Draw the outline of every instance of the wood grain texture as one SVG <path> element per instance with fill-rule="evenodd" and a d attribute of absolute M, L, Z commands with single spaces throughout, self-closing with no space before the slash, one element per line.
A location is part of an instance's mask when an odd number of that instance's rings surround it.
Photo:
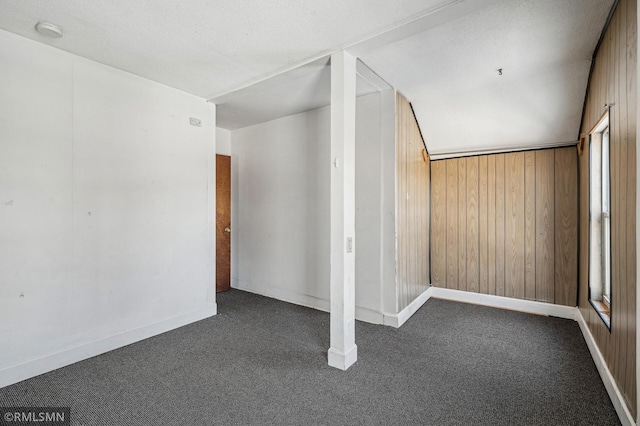
<path fill-rule="evenodd" d="M 397 302 L 398 310 L 402 310 L 427 289 L 430 283 L 429 246 L 430 212 L 429 206 L 430 170 L 430 162 L 423 155 L 424 145 L 409 102 L 401 94 L 396 95 L 396 151 L 397 159 L 396 168 L 397 194 L 396 202 L 398 210 L 396 227 L 397 231 Z"/>
<path fill-rule="evenodd" d="M 467 282 L 467 291 L 479 292 L 479 280 L 480 276 L 479 269 L 479 186 L 479 166 L 478 157 L 470 157 L 466 159 L 466 181 L 467 185 L 466 208 L 467 227 L 466 238 L 467 268 L 466 266 Z"/>
<path fill-rule="evenodd" d="M 567 253 L 564 258 L 567 263 L 559 266 L 564 284 L 558 285 L 562 303 L 572 294 L 575 305 L 577 286 L 577 217 L 578 213 L 577 158 L 574 147 L 443 160 L 434 162 L 432 188 L 436 188 L 432 202 L 432 210 L 447 217 L 436 220 L 434 215 L 434 232 L 431 243 L 432 253 L 447 253 L 437 261 L 447 277 L 446 282 L 434 282 L 433 285 L 489 294 L 556 303 L 556 263 L 562 262 L 556 259 L 556 220 L 573 217 L 566 224 L 557 225 L 561 232 L 561 241 Z M 461 238 L 456 226 L 466 226 L 465 239 Z M 460 182 L 465 182 L 464 197 L 459 197 L 462 191 Z M 563 203 L 559 209 L 560 215 L 556 216 L 556 203 Z M 461 258 L 466 262 L 464 269 L 457 264 Z M 556 165 L 556 155 L 559 151 L 560 162 Z M 556 172 L 557 167 L 563 167 L 563 173 Z M 465 203 L 464 209 L 459 208 L 461 202 Z M 460 249 L 466 251 L 464 255 L 459 254 Z M 436 227 L 445 228 L 436 232 Z"/>
<path fill-rule="evenodd" d="M 555 190 L 555 150 L 541 150 L 536 153 L 535 175 L 536 183 L 535 199 L 536 205 L 536 234 L 535 238 L 536 256 L 535 268 L 536 272 L 536 287 L 535 300 L 553 303 L 555 298 L 555 237 L 554 232 L 555 226 L 555 200 L 554 196 Z"/>
<path fill-rule="evenodd" d="M 467 240 L 466 236 L 467 234 L 467 172 L 465 157 L 458 159 L 458 238 L 458 290 L 466 290 L 468 285 L 467 276 L 467 248 L 466 246 Z"/>
<path fill-rule="evenodd" d="M 231 229 L 231 156 L 216 155 L 216 292 L 226 291 L 230 289 L 231 273 L 231 234 L 224 229 Z"/>
<path fill-rule="evenodd" d="M 422 188 L 424 199 L 421 205 L 421 212 L 423 219 L 422 223 L 424 227 L 422 230 L 422 243 L 421 252 L 424 259 L 420 258 L 424 267 L 423 268 L 422 282 L 424 286 L 424 290 L 422 286 L 418 286 L 416 297 L 420 295 L 431 283 L 431 265 L 429 253 L 430 249 L 431 223 L 430 216 L 431 212 L 430 208 L 431 204 L 431 193 L 430 189 L 431 169 L 431 163 L 427 156 L 426 162 L 423 160 Z M 418 133 L 417 139 L 421 141 L 422 139 Z"/>
<path fill-rule="evenodd" d="M 626 7 L 627 20 L 625 25 L 626 33 L 625 53 L 627 57 L 624 72 L 626 86 L 622 84 L 620 89 L 622 101 L 621 105 L 627 105 L 627 112 L 623 115 L 625 119 L 628 144 L 628 153 L 627 157 L 628 165 L 627 175 L 628 183 L 627 189 L 628 193 L 627 207 L 629 220 L 628 225 L 628 235 L 636 235 L 637 228 L 635 219 L 637 202 L 636 186 L 637 188 L 636 140 L 637 94 L 636 81 L 637 39 L 637 1 L 623 3 L 623 7 Z M 630 279 L 627 288 L 627 343 L 626 348 L 630 348 L 636 345 L 637 285 L 634 279 Z M 622 373 L 626 380 L 623 387 L 629 391 L 628 402 L 637 401 L 637 386 L 635 374 L 628 372 L 636 372 L 636 352 L 628 350 L 627 363 Z M 635 239 L 627 238 L 627 269 L 627 277 L 636 277 L 637 265 L 637 248 Z M 625 131 L 625 127 L 621 127 L 621 131 Z"/>
<path fill-rule="evenodd" d="M 587 134 L 602 116 L 604 104 L 612 105 L 610 109 L 611 203 L 611 278 L 611 332 L 606 327 L 588 301 L 589 271 L 589 204 L 584 199 L 589 197 L 589 146 L 580 160 L 580 222 L 579 307 L 631 412 L 637 419 L 636 356 L 636 242 L 634 237 L 636 229 L 636 165 L 637 27 L 637 1 L 620 0 L 595 58 L 583 116 L 582 132 Z"/>
<path fill-rule="evenodd" d="M 488 251 L 487 260 L 488 281 L 487 294 L 496 294 L 496 165 L 496 156 L 487 156 L 487 217 L 487 237 Z"/>
<path fill-rule="evenodd" d="M 556 149 L 555 158 L 555 284 L 555 303 L 570 306 L 577 306 L 577 231 L 578 213 L 577 199 L 578 195 L 577 178 L 577 151 L 575 147 Z"/>
<path fill-rule="evenodd" d="M 431 225 L 432 227 L 431 240 L 440 241 L 446 241 L 447 217 L 446 188 L 446 163 L 442 161 L 435 161 L 431 163 L 431 194 L 432 198 L 431 207 Z M 446 245 L 440 244 L 431 244 L 431 275 L 432 285 L 442 287 L 446 287 Z"/>
<path fill-rule="evenodd" d="M 495 238 L 496 256 L 496 282 L 495 295 L 501 296 L 505 295 L 505 154 L 497 154 L 495 158 L 495 192 L 496 196 L 495 209 L 495 220 L 496 234 Z"/>
<path fill-rule="evenodd" d="M 458 159 L 446 160 L 447 184 L 446 188 L 447 192 L 446 196 L 447 204 L 447 228 L 446 239 L 447 275 L 446 288 L 454 289 L 458 289 L 458 195 Z M 432 244 L 438 244 L 441 242 L 432 240 Z"/>
<path fill-rule="evenodd" d="M 507 186 L 505 193 L 505 215 L 506 219 L 505 236 L 506 269 L 505 274 L 505 296 L 524 299 L 525 273 L 524 269 L 525 263 L 525 248 L 524 239 L 525 229 L 524 225 L 525 211 L 524 201 L 525 197 L 524 190 L 524 152 L 506 154 L 505 161 L 505 170 Z"/>
<path fill-rule="evenodd" d="M 408 202 L 406 197 L 408 192 L 407 187 L 408 182 L 406 153 L 407 143 L 405 135 L 405 130 L 403 112 L 400 108 L 397 108 L 396 139 L 396 160 L 397 210 L 397 223 L 396 227 L 397 241 L 397 271 L 396 275 L 397 295 L 397 304 L 398 308 L 404 303 L 403 298 L 406 292 L 405 287 L 408 279 L 407 275 L 408 251 L 406 244 L 408 240 L 407 218 L 408 212 Z"/>
<path fill-rule="evenodd" d="M 479 191 L 478 222 L 479 220 L 479 286 L 478 291 L 487 295 L 489 287 L 489 272 L 488 261 L 489 257 L 488 232 L 488 224 L 489 220 L 487 211 L 488 207 L 488 160 L 487 156 L 481 156 L 479 159 L 478 173 L 479 179 L 478 183 Z"/>
<path fill-rule="evenodd" d="M 535 241 L 536 231 L 535 227 L 536 223 L 535 219 L 536 211 L 536 200 L 535 157 L 536 153 L 534 151 L 524 152 L 525 160 L 525 166 L 524 203 L 525 214 L 524 221 L 525 225 L 524 236 L 524 244 L 525 248 L 524 257 L 524 264 L 525 284 L 524 298 L 530 300 L 536 300 L 536 292 L 535 261 L 536 250 Z"/>

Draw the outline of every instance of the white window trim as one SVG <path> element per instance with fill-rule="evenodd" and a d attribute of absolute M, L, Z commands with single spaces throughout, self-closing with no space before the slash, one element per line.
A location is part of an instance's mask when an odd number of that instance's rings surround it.
<path fill-rule="evenodd" d="M 607 110 L 590 133 L 590 157 L 589 186 L 590 190 L 589 251 L 589 301 L 610 330 L 611 321 L 611 243 L 610 216 L 611 212 L 610 199 L 611 184 L 610 175 L 609 111 Z M 604 187 L 609 195 L 607 201 L 603 197 Z M 607 173 L 608 178 L 604 180 Z"/>

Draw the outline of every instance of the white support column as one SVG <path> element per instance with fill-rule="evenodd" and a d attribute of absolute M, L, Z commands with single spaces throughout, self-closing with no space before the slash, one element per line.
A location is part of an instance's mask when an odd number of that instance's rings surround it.
<path fill-rule="evenodd" d="M 355 188 L 355 121 L 356 99 L 356 59 L 346 52 L 342 51 L 331 56 L 331 148 L 330 231 L 330 342 L 331 346 L 328 352 L 328 364 L 333 367 L 345 370 L 357 361 L 357 348 L 355 344 Z"/>
<path fill-rule="evenodd" d="M 210 136 L 210 142 L 208 148 L 208 172 L 207 176 L 208 206 L 208 269 L 207 300 L 207 305 L 213 305 L 217 313 L 216 294 L 216 203 L 216 123 L 217 117 L 215 104 L 209 102 L 209 114 L 208 121 L 212 124 L 209 126 Z"/>

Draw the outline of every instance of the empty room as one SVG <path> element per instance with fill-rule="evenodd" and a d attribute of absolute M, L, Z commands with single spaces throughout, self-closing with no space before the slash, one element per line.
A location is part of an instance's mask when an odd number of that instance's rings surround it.
<path fill-rule="evenodd" d="M 638 0 L 334 0 L 301 2 L 153 1 L 2 0 L 0 10 L 0 425 L 255 425 L 259 424 L 502 425 L 637 425 L 640 400 L 638 389 L 638 213 L 637 86 Z"/>

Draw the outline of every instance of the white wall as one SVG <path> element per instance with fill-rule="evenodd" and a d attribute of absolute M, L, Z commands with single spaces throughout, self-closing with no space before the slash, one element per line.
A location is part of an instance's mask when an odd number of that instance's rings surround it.
<path fill-rule="evenodd" d="M 328 277 L 329 253 L 329 168 L 324 166 L 329 156 L 329 109 L 324 108 L 232 131 L 232 168 L 234 175 L 232 205 L 234 216 L 232 223 L 232 245 L 237 251 L 237 259 L 233 259 L 232 286 L 298 303 L 315 306 L 319 299 L 326 301 L 329 297 Z"/>
<path fill-rule="evenodd" d="M 231 156 L 231 133 L 229 130 L 221 128 L 216 128 L 216 154 Z"/>
<path fill-rule="evenodd" d="M 231 135 L 232 165 L 232 281 L 233 287 L 324 310 L 329 309 L 329 218 L 330 126 L 329 107 L 315 110 L 232 131 Z M 383 227 L 383 216 L 391 216 L 390 221 L 394 225 L 394 193 L 384 195 L 382 183 L 385 170 L 394 179 L 395 156 L 383 156 L 390 143 L 392 153 L 395 148 L 395 133 L 387 131 L 389 125 L 393 130 L 393 97 L 376 93 L 358 99 L 356 118 L 356 315 L 358 319 L 379 323 L 383 322 L 383 273 L 390 269 L 394 280 L 388 284 L 395 286 L 395 228 Z M 387 256 L 383 255 L 383 246 L 387 248 Z M 393 184 L 387 190 L 394 190 Z"/>
<path fill-rule="evenodd" d="M 214 216 L 214 194 L 210 189 L 214 175 L 215 107 L 198 98 L 0 30 L 0 216 L 0 342 L 0 386 L 151 335 L 215 313 Z M 202 119 L 202 128 L 189 126 L 189 116 Z"/>
<path fill-rule="evenodd" d="M 356 296 L 359 318 L 373 322 L 382 322 L 381 314 L 396 314 L 395 310 L 384 309 L 386 304 L 395 308 L 396 285 L 395 278 L 395 136 L 395 93 L 392 89 L 358 98 L 356 112 Z M 393 298 L 389 302 L 385 298 Z"/>

